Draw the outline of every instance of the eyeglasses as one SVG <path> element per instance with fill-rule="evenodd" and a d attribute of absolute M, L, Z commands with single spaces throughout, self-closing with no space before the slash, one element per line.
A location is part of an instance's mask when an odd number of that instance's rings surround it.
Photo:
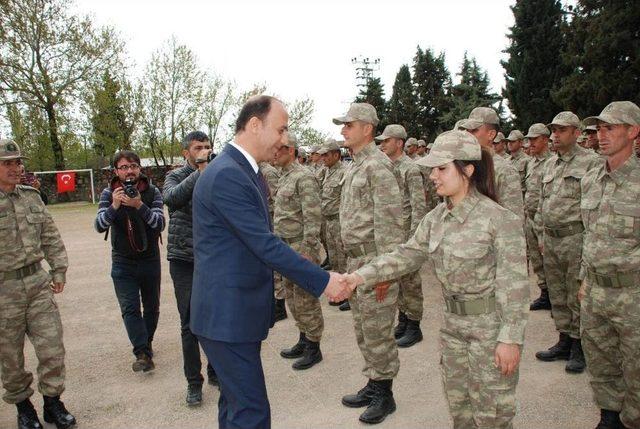
<path fill-rule="evenodd" d="M 140 166 L 139 165 L 134 163 L 135 164 L 123 165 L 119 167 L 116 167 L 116 169 L 122 172 L 125 172 L 129 170 L 136 170 L 140 168 Z"/>

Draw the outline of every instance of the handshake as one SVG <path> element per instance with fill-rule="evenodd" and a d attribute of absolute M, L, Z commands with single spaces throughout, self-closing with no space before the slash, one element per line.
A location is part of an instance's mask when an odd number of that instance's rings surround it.
<path fill-rule="evenodd" d="M 358 274 L 341 274 L 333 272 L 330 272 L 330 276 L 329 281 L 324 291 L 324 293 L 331 302 L 339 302 L 348 299 L 358 285 L 364 283 L 363 279 Z"/>

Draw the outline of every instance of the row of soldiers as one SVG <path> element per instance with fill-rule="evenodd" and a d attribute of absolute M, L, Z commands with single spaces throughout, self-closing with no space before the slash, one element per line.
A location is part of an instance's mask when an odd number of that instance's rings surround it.
<path fill-rule="evenodd" d="M 540 289 L 540 297 L 531 303 L 530 310 L 551 309 L 559 340 L 551 348 L 535 353 L 540 361 L 566 360 L 566 372 L 582 373 L 586 366 L 583 345 L 587 346 L 595 398 L 602 411 L 602 427 L 624 427 L 620 421 L 621 410 L 626 427 L 640 427 L 640 394 L 637 357 L 640 346 L 638 288 L 640 284 L 640 264 L 636 260 L 640 240 L 639 171 L 637 156 L 628 157 L 617 171 L 607 161 L 612 145 L 611 141 L 597 142 L 598 133 L 609 136 L 613 127 L 629 130 L 630 148 L 638 153 L 638 127 L 640 123 L 640 109 L 632 102 L 613 102 L 600 115 L 581 121 L 572 111 L 559 112 L 549 124 L 534 123 L 525 134 L 515 129 L 505 138 L 500 131 L 499 117 L 492 108 L 477 107 L 453 128 L 472 133 L 481 145 L 492 153 L 497 202 L 520 218 L 525 232 L 528 258 Z M 362 195 L 344 195 L 369 187 L 375 192 L 386 193 L 389 189 L 376 190 L 375 183 L 358 183 L 357 171 L 361 162 L 343 163 L 340 143 L 331 140 L 312 150 L 308 160 L 293 135 L 272 162 L 259 165 L 269 183 L 274 230 L 283 240 L 315 262 L 321 262 L 324 247 L 333 271 L 352 272 L 349 260 L 380 252 L 368 244 L 351 245 L 352 237 L 358 238 L 357 222 L 340 218 L 341 211 L 355 212 L 355 216 L 370 217 L 375 228 L 391 220 L 376 218 L 376 213 L 367 213 L 360 207 L 349 207 L 352 200 L 369 198 Z M 404 234 L 396 241 L 403 242 L 412 236 L 423 217 L 441 201 L 429 179 L 430 169 L 419 162 L 431 148 L 422 140 L 410 139 L 402 125 L 391 124 L 375 140 L 392 165 L 402 201 L 399 219 Z M 284 358 L 300 358 L 293 365 L 294 369 L 307 369 L 321 361 L 320 343 L 323 327 L 322 311 L 318 300 L 283 278 L 276 291 L 277 305 L 282 311 L 286 302 L 299 330 L 298 343 L 280 353 Z M 421 324 L 423 301 L 420 275 L 416 271 L 399 279 L 397 302 L 398 312 L 394 346 L 409 347 L 422 340 Z M 367 363 L 367 354 L 388 356 L 389 361 L 397 360 L 397 352 L 368 350 L 367 325 L 361 308 L 353 310 L 359 344 Z M 377 124 L 375 110 L 370 105 L 354 103 L 345 118 Z M 596 305 L 608 306 L 598 316 L 588 315 L 590 326 L 586 330 L 579 299 L 580 286 L 593 294 L 588 301 L 591 312 Z M 393 411 L 389 408 L 360 419 L 373 424 Z M 371 368 L 364 375 L 393 378 L 398 369 L 382 374 Z M 616 294 L 614 302 L 605 302 L 606 294 Z M 583 241 L 589 237 L 591 245 L 583 251 Z M 364 330 L 363 339 L 358 336 L 358 325 Z M 596 254 L 594 249 L 607 249 L 605 254 Z M 595 232 L 590 236 L 585 229 L 592 226 Z M 340 308 L 349 309 L 349 302 L 343 302 Z M 610 249 L 618 249 L 623 252 L 615 255 Z M 342 401 L 348 406 L 349 395 Z"/>

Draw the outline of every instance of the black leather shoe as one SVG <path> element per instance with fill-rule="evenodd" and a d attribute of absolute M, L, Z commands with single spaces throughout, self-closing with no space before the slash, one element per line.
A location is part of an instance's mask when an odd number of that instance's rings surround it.
<path fill-rule="evenodd" d="M 339 307 L 339 310 L 342 311 L 350 311 L 351 309 L 350 304 L 348 300 L 344 301 Z"/>
<path fill-rule="evenodd" d="M 568 334 L 560 333 L 559 340 L 556 344 L 547 350 L 537 352 L 535 355 L 537 359 L 544 361 L 567 360 L 569 359 L 572 345 L 572 341 Z"/>
<path fill-rule="evenodd" d="M 302 357 L 303 353 L 304 353 L 307 341 L 305 333 L 300 333 L 298 342 L 292 347 L 288 349 L 285 349 L 280 352 L 281 357 L 288 359 L 293 359 Z"/>
<path fill-rule="evenodd" d="M 276 299 L 275 302 L 275 315 L 274 313 L 275 322 L 286 319 L 288 317 L 287 315 L 285 303 L 285 299 Z"/>
<path fill-rule="evenodd" d="M 323 357 L 320 348 L 319 342 L 314 342 L 307 340 L 302 357 L 300 359 L 293 363 L 292 367 L 296 370 L 303 370 L 308 369 L 318 363 L 322 361 Z"/>
<path fill-rule="evenodd" d="M 76 423 L 76 419 L 65 407 L 63 402 L 57 397 L 52 397 L 44 396 L 44 404 L 43 417 L 46 423 L 54 423 L 57 429 L 65 429 L 73 427 Z"/>
<path fill-rule="evenodd" d="M 598 424 L 595 429 L 623 429 L 626 427 L 622 423 L 619 416 L 619 412 L 605 409 L 601 409 L 601 418 Z"/>
<path fill-rule="evenodd" d="M 374 393 L 371 402 L 365 411 L 360 415 L 359 420 L 368 424 L 375 424 L 380 423 L 386 419 L 384 418 L 396 411 L 396 405 L 391 388 L 392 384 L 392 380 L 373 381 Z"/>
<path fill-rule="evenodd" d="M 542 289 L 539 297 L 531 303 L 530 307 L 530 311 L 547 310 L 551 310 L 551 304 L 548 293 L 548 289 Z"/>
<path fill-rule="evenodd" d="M 331 302 L 330 300 L 329 305 L 332 306 L 340 306 L 346 302 L 348 302 L 348 300 L 341 300 L 343 301 L 335 302 Z"/>
<path fill-rule="evenodd" d="M 135 372 L 141 372 L 139 371 L 146 372 L 151 371 L 155 369 L 155 366 L 151 357 L 144 353 L 139 353 L 136 357 L 136 361 L 132 365 L 132 370 Z"/>
<path fill-rule="evenodd" d="M 423 340 L 423 335 L 420 326 L 420 321 L 415 321 L 408 319 L 407 326 L 406 330 L 404 334 L 401 338 L 397 340 L 397 346 L 402 348 L 406 348 L 410 347 Z"/>
<path fill-rule="evenodd" d="M 395 339 L 399 339 L 404 335 L 407 328 L 407 323 L 408 319 L 405 313 L 403 312 L 399 312 L 398 317 L 398 323 L 396 327 L 395 326 L 394 335 Z"/>
<path fill-rule="evenodd" d="M 342 405 L 352 408 L 359 408 L 367 406 L 371 403 L 372 397 L 374 393 L 373 382 L 372 380 L 369 380 L 365 387 L 359 390 L 356 394 L 352 394 L 343 396 L 342 401 Z"/>
<path fill-rule="evenodd" d="M 584 354 L 582 348 L 580 339 L 572 339 L 572 343 L 569 360 L 565 367 L 565 371 L 571 373 L 580 373 L 584 372 L 586 365 Z"/>
<path fill-rule="evenodd" d="M 29 399 L 27 399 L 16 404 L 17 409 L 18 407 L 17 423 L 18 429 L 42 429 L 43 427 L 39 419 L 36 411 Z"/>
<path fill-rule="evenodd" d="M 202 385 L 190 385 L 187 390 L 186 399 L 186 404 L 191 407 L 201 405 L 202 401 Z"/>

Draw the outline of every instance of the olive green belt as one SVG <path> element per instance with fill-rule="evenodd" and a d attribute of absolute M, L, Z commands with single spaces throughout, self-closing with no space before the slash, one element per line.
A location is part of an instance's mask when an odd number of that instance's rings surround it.
<path fill-rule="evenodd" d="M 377 248 L 374 242 L 365 243 L 355 246 L 345 246 L 345 252 L 347 256 L 352 258 L 356 258 L 371 254 L 377 254 Z"/>
<path fill-rule="evenodd" d="M 0 273 L 0 278 L 5 281 L 12 280 L 19 280 L 25 278 L 34 274 L 40 270 L 41 266 L 40 262 L 36 262 L 36 263 L 28 265 L 19 269 L 13 271 Z"/>
<path fill-rule="evenodd" d="M 545 227 L 545 233 L 555 238 L 562 238 L 574 235 L 580 233 L 584 232 L 584 227 L 581 221 L 577 221 L 560 227 L 552 228 Z"/>
<path fill-rule="evenodd" d="M 495 295 L 489 295 L 484 297 L 467 301 L 462 301 L 455 297 L 445 297 L 445 301 L 447 312 L 462 316 L 466 316 L 486 314 L 495 312 Z"/>
<path fill-rule="evenodd" d="M 301 241 L 305 238 L 303 237 L 305 236 L 301 235 L 299 236 L 288 238 L 281 237 L 281 240 L 290 245 Z"/>
<path fill-rule="evenodd" d="M 622 288 L 638 286 L 640 285 L 640 271 L 630 272 L 620 272 L 613 274 L 602 274 L 589 270 L 589 274 L 599 286 L 606 288 Z"/>

